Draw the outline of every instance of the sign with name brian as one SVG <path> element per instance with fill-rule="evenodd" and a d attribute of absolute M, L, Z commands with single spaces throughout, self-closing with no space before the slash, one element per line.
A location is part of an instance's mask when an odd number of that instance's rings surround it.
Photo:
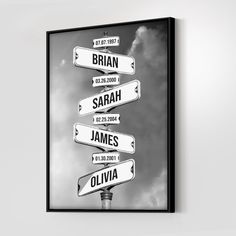
<path fill-rule="evenodd" d="M 105 47 L 115 46 L 119 46 L 120 40 L 119 36 L 114 36 L 110 37 L 105 37 L 97 39 L 94 39 L 93 42 L 93 46 L 94 48 Z"/>
<path fill-rule="evenodd" d="M 80 115 L 84 115 L 92 113 L 99 111 L 104 111 L 104 110 L 119 106 L 133 101 L 138 100 L 141 96 L 141 89 L 140 82 L 137 80 L 133 80 L 133 81 L 123 84 L 105 92 L 98 94 L 82 100 L 79 103 L 79 113 Z"/>
<path fill-rule="evenodd" d="M 73 134 L 73 138 L 75 142 L 97 147 L 110 149 L 111 150 L 115 150 L 127 153 L 129 153 L 133 154 L 135 151 L 135 139 L 132 135 L 128 135 L 116 132 L 108 131 L 94 127 L 77 123 L 74 124 Z"/>
<path fill-rule="evenodd" d="M 134 179 L 135 177 L 135 162 L 132 158 L 128 160 L 123 162 L 121 162 L 110 167 L 107 167 L 86 175 L 79 178 L 78 183 L 78 196 L 83 196 L 97 191 L 103 189 L 107 187 L 110 187 L 130 181 Z"/>
<path fill-rule="evenodd" d="M 73 53 L 73 63 L 76 67 L 77 66 L 104 71 L 108 71 L 126 74 L 134 74 L 135 72 L 135 59 L 132 57 L 118 54 L 101 52 L 97 50 L 80 47 L 79 48 L 78 46 L 74 48 Z"/>

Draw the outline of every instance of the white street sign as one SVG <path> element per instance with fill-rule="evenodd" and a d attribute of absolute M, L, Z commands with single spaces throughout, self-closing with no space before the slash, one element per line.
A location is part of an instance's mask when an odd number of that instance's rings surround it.
<path fill-rule="evenodd" d="M 75 142 L 84 144 L 97 147 L 110 149 L 111 150 L 115 150 L 128 153 L 132 153 L 132 155 L 135 151 L 135 138 L 131 135 L 124 134 L 110 131 L 107 131 L 91 126 L 75 123 L 73 129 L 73 138 Z"/>
<path fill-rule="evenodd" d="M 119 36 L 114 36 L 112 37 L 105 37 L 97 39 L 94 39 L 93 42 L 93 48 L 106 47 L 115 46 L 119 46 L 120 40 Z"/>
<path fill-rule="evenodd" d="M 140 82 L 137 80 L 133 80 L 133 81 L 123 84 L 103 93 L 97 94 L 88 98 L 84 99 L 79 102 L 79 113 L 80 115 L 84 115 L 92 113 L 99 111 L 103 111 L 107 109 L 113 108 L 130 102 L 137 100 L 141 97 L 141 89 Z"/>
<path fill-rule="evenodd" d="M 104 152 L 100 153 L 94 153 L 92 156 L 92 163 L 95 164 L 109 164 L 118 163 L 120 160 L 120 156 L 119 152 Z"/>
<path fill-rule="evenodd" d="M 78 46 L 74 48 L 73 53 L 73 63 L 76 67 L 77 66 L 104 71 L 110 71 L 119 73 L 130 74 L 134 74 L 135 72 L 135 59 L 132 57 L 118 54 L 101 52 L 97 50 L 80 47 L 79 48 Z"/>
<path fill-rule="evenodd" d="M 118 114 L 98 114 L 93 116 L 93 124 L 98 124 L 96 125 L 103 124 L 111 124 L 109 125 L 116 124 L 120 124 L 120 115 Z"/>
<path fill-rule="evenodd" d="M 135 162 L 132 158 L 128 160 L 112 166 L 104 168 L 92 173 L 86 175 L 79 178 L 78 183 L 78 196 L 81 196 L 89 194 L 105 188 L 110 187 L 130 181 L 134 179 L 135 177 Z"/>
<path fill-rule="evenodd" d="M 111 74 L 113 75 L 108 75 L 93 77 L 92 81 L 92 85 L 93 87 L 106 86 L 110 86 L 119 85 L 120 83 L 120 76 L 117 74 Z"/>

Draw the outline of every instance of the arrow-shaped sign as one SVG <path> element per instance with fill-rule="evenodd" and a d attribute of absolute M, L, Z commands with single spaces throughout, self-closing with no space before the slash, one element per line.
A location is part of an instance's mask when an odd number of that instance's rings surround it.
<path fill-rule="evenodd" d="M 104 168 L 92 173 L 86 175 L 79 178 L 78 183 L 78 196 L 81 196 L 89 194 L 105 188 L 113 186 L 127 182 L 133 180 L 135 177 L 135 162 L 132 158 L 128 160 L 114 165 L 113 166 Z"/>
<path fill-rule="evenodd" d="M 119 152 L 112 152 L 114 151 L 110 152 L 94 153 L 93 152 L 92 159 L 92 163 L 95 164 L 112 164 L 116 163 L 120 161 L 120 156 Z"/>
<path fill-rule="evenodd" d="M 84 99 L 79 102 L 79 113 L 80 115 L 84 115 L 92 113 L 99 111 L 104 111 L 104 110 L 119 106 L 137 100 L 141 97 L 141 89 L 140 82 L 137 80 L 133 80 L 133 81 L 123 84 L 103 93 L 97 94 L 88 98 Z"/>
<path fill-rule="evenodd" d="M 82 124 L 76 123 L 74 125 L 73 134 L 73 138 L 75 142 L 97 147 L 106 148 L 111 150 L 115 150 L 119 151 L 133 154 L 135 151 L 135 139 L 132 135 L 128 135 L 116 132 L 108 131 L 94 127 Z"/>
<path fill-rule="evenodd" d="M 120 40 L 119 36 L 114 36 L 110 37 L 105 37 L 97 39 L 94 39 L 93 42 L 93 46 L 94 48 L 105 47 L 115 46 L 119 46 Z"/>
<path fill-rule="evenodd" d="M 105 114 L 97 114 L 93 116 L 93 124 L 98 124 L 96 125 L 105 124 L 109 124 L 111 125 L 120 124 L 120 115 L 118 114 L 111 114 L 107 113 Z"/>
<path fill-rule="evenodd" d="M 77 47 L 74 48 L 73 53 L 73 64 L 76 66 L 105 71 L 115 72 L 119 73 L 128 74 L 134 74 L 135 72 L 135 61 L 133 57 L 117 54 L 111 53 L 107 53 L 96 50 L 77 46 Z"/>
<path fill-rule="evenodd" d="M 113 74 L 109 75 L 106 75 L 93 77 L 92 81 L 92 85 L 93 87 L 106 86 L 110 86 L 119 85 L 120 83 L 120 76 L 117 74 Z"/>

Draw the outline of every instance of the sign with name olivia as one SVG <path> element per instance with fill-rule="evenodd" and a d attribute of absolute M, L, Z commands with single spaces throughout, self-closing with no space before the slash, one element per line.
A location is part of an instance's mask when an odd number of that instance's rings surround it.
<path fill-rule="evenodd" d="M 93 116 L 93 123 L 96 124 L 111 124 L 109 125 L 116 124 L 120 124 L 120 115 L 118 114 L 98 114 Z"/>
<path fill-rule="evenodd" d="M 141 91 L 140 82 L 137 80 L 133 80 L 133 81 L 123 84 L 114 88 L 110 90 L 93 96 L 82 100 L 79 103 L 79 114 L 81 115 L 85 115 L 91 113 L 97 112 L 98 111 L 102 111 L 128 103 L 136 100 L 140 98 L 141 96 Z"/>
<path fill-rule="evenodd" d="M 79 48 L 78 46 L 74 48 L 73 53 L 73 62 L 75 66 L 78 66 L 87 68 L 100 70 L 105 71 L 110 71 L 119 73 L 130 74 L 134 74 L 135 72 L 135 61 L 133 57 L 118 54 L 108 53 L 102 52 L 97 50 L 80 47 Z"/>
<path fill-rule="evenodd" d="M 97 171 L 81 177 L 78 181 L 78 196 L 82 196 L 91 193 L 95 192 L 106 187 L 114 186 L 126 182 L 131 181 L 135 176 L 135 163 L 133 159 L 129 159 L 129 160 L 114 165 L 110 167 L 107 167 Z"/>
<path fill-rule="evenodd" d="M 120 83 L 120 78 L 118 74 L 111 74 L 113 75 L 108 75 L 93 77 L 92 81 L 92 85 L 93 87 L 106 86 L 110 86 L 119 85 Z"/>
<path fill-rule="evenodd" d="M 116 163 L 120 161 L 120 156 L 119 152 L 104 152 L 100 153 L 94 153 L 92 156 L 92 163 L 95 164 L 109 164 Z"/>
<path fill-rule="evenodd" d="M 93 42 L 93 46 L 94 48 L 105 47 L 115 46 L 119 46 L 120 39 L 119 36 L 115 36 L 111 37 L 105 37 L 97 39 L 94 39 Z"/>
<path fill-rule="evenodd" d="M 135 139 L 132 135 L 128 135 L 120 133 L 109 131 L 105 131 L 105 130 L 90 126 L 77 123 L 75 123 L 74 126 L 73 134 L 73 138 L 75 142 L 84 144 L 97 147 L 106 148 L 108 149 L 120 151 L 133 154 L 135 151 Z"/>

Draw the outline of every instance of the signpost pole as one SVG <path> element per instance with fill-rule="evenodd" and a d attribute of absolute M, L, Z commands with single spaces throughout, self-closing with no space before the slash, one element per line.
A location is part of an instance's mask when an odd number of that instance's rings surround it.
<path fill-rule="evenodd" d="M 108 190 L 104 190 L 101 194 L 100 192 L 102 204 L 102 209 L 106 210 L 111 209 L 111 203 L 113 195 L 113 193 Z"/>
<path fill-rule="evenodd" d="M 105 189 L 102 193 L 100 193 L 102 205 L 102 209 L 104 210 L 108 210 L 111 209 L 111 203 L 113 195 L 114 194 L 109 191 L 110 190 Z M 108 36 L 108 32 L 106 32 L 108 31 L 104 32 L 104 36 L 102 37 L 106 38 Z M 104 125 L 107 131 L 108 130 L 109 130 L 108 124 L 104 124 Z M 108 52 L 108 47 L 104 47 L 105 52 Z M 106 85 L 104 88 L 105 91 L 109 89 L 108 88 Z M 104 167 L 108 166 L 108 164 L 105 164 Z M 105 74 L 107 74 L 106 72 Z"/>

